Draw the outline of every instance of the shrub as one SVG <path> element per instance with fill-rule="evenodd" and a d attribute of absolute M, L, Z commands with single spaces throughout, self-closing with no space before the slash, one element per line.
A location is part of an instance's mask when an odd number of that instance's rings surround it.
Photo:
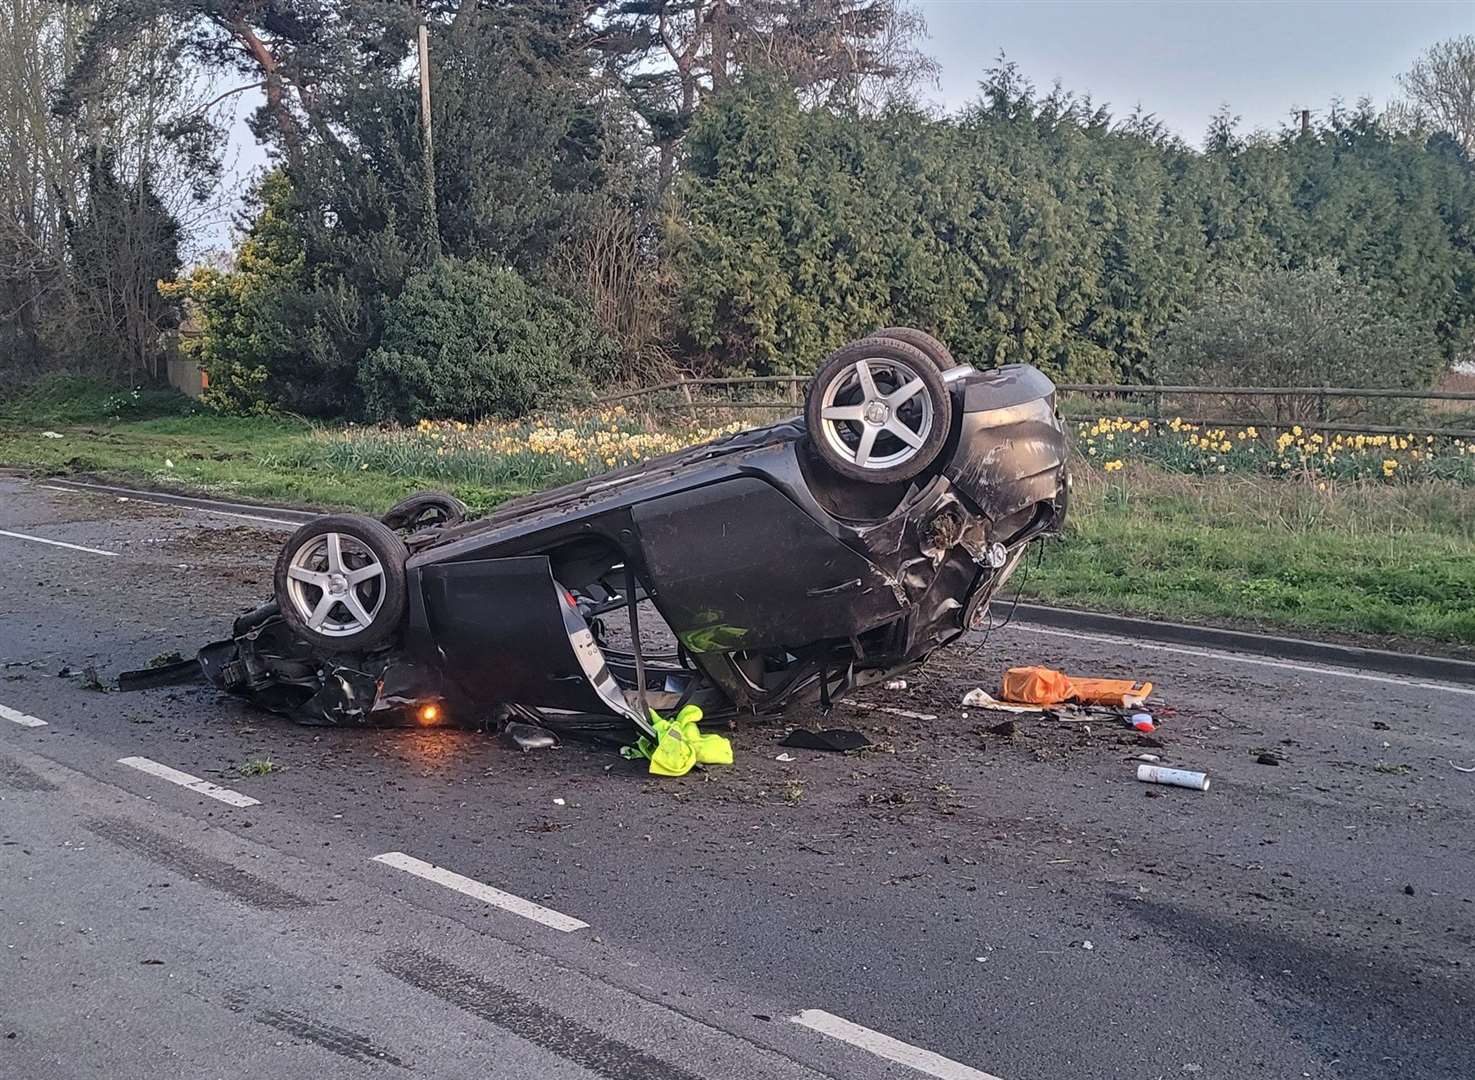
<path fill-rule="evenodd" d="M 401 295 L 389 305 L 379 346 L 366 359 L 357 375 L 367 416 L 379 420 L 514 418 L 569 398 L 614 366 L 614 346 L 591 326 L 590 317 L 564 298 L 532 286 L 511 269 L 492 267 L 478 261 L 444 258 L 410 277 Z"/>
<path fill-rule="evenodd" d="M 1310 387 L 1322 386 L 1427 388 L 1440 366 L 1439 351 L 1430 331 L 1388 310 L 1387 304 L 1363 286 L 1342 276 L 1333 266 L 1323 263 L 1309 268 L 1255 272 L 1238 277 L 1208 294 L 1169 327 L 1153 353 L 1156 381 L 1165 384 Z M 1326 403 L 1312 396 L 1276 395 L 1276 419 L 1333 419 L 1332 413 L 1363 407 L 1356 402 Z"/>

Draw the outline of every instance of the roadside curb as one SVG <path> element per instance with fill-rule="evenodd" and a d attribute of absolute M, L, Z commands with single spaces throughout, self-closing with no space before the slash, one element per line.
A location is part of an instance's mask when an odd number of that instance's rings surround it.
<path fill-rule="evenodd" d="M 248 515 L 270 515 L 293 520 L 301 525 L 328 511 L 323 511 L 253 502 L 246 502 L 203 496 L 193 496 L 164 491 L 133 488 L 96 481 L 79 481 L 64 477 L 22 477 L 35 484 L 94 494 L 120 496 L 139 501 L 148 501 L 190 508 Z"/>
<path fill-rule="evenodd" d="M 1288 660 L 1305 661 L 1419 679 L 1441 680 L 1475 685 L 1475 662 L 1435 656 L 1390 651 L 1227 629 L 1045 606 L 1022 602 L 1016 604 L 1013 617 L 1023 622 L 1054 628 L 1203 648 L 1211 648 Z"/>

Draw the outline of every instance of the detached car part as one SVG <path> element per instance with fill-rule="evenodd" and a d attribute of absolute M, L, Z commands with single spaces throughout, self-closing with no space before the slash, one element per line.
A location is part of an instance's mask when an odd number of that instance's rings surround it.
<path fill-rule="evenodd" d="M 307 722 L 521 722 L 626 741 L 632 726 L 648 728 L 645 712 L 698 704 L 708 717 L 774 712 L 806 700 L 827 704 L 842 693 L 906 669 L 978 623 L 1032 540 L 1061 528 L 1069 497 L 1065 433 L 1049 378 L 1023 364 L 982 371 L 954 363 L 945 346 L 918 330 L 891 328 L 838 350 L 819 365 L 803 415 L 504 504 L 483 519 L 468 521 L 457 499 L 437 493 L 416 493 L 378 521 L 354 514 L 322 517 L 294 532 L 277 559 L 273 600 L 237 620 L 230 638 L 202 649 L 197 667 L 213 685 Z M 135 686 L 178 676 L 136 672 Z"/>

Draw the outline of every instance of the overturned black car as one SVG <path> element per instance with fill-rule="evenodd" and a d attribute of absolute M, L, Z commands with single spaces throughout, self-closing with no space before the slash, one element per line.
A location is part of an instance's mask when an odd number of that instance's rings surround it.
<path fill-rule="evenodd" d="M 236 620 L 232 637 L 200 651 L 199 668 L 213 685 L 309 722 L 496 722 L 516 717 L 550 727 L 577 727 L 620 737 L 646 724 L 647 711 L 697 703 L 708 717 L 777 710 L 797 701 L 823 701 L 914 664 L 979 622 L 1033 539 L 1060 529 L 1069 493 L 1065 439 L 1049 378 L 1028 365 L 981 371 L 955 363 L 940 342 L 917 331 L 894 327 L 832 353 L 811 381 L 804 415 L 510 503 L 473 522 L 456 499 L 432 493 L 411 497 L 381 519 L 327 515 L 297 529 L 277 559 L 273 600 Z"/>

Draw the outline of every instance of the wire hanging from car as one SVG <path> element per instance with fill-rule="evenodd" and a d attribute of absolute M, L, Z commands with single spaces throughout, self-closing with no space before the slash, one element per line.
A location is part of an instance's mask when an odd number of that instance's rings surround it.
<path fill-rule="evenodd" d="M 1025 561 L 1022 568 L 1023 572 L 1020 578 L 1018 586 L 1011 602 L 1009 610 L 1002 622 L 996 623 L 992 622 L 992 601 L 990 601 L 990 622 L 982 629 L 983 636 L 979 643 L 966 655 L 969 661 L 988 644 L 990 636 L 995 630 L 1003 630 L 1011 623 L 1023 592 L 1028 580 L 1030 569 L 1029 561 Z"/>

